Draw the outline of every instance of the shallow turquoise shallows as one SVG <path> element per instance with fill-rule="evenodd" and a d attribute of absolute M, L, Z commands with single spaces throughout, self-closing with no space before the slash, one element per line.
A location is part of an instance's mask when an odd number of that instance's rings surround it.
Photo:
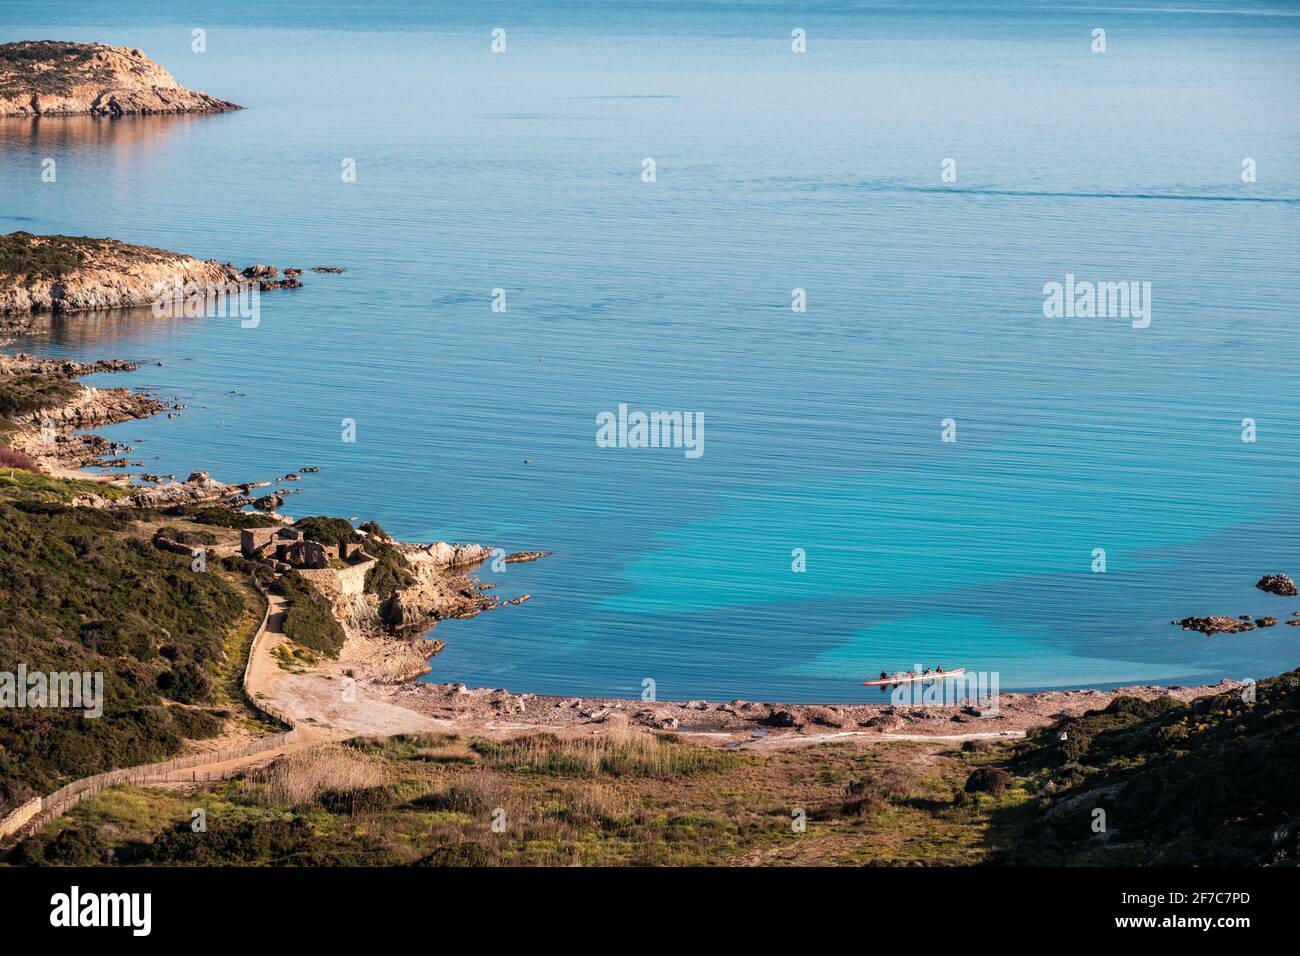
<path fill-rule="evenodd" d="M 528 603 L 438 627 L 447 645 L 428 679 L 560 694 L 639 694 L 648 678 L 661 699 L 879 700 L 860 680 L 917 664 L 998 672 L 1002 690 L 1259 677 L 1300 664 L 1300 626 L 1210 638 L 1169 625 L 1172 618 L 1208 614 L 1293 616 L 1300 603 L 1255 590 L 1262 573 L 1300 568 L 1300 381 L 1295 348 L 1300 254 L 1300 11 L 1286 3 L 927 3 L 769 5 L 765 3 L 387 4 L 306 1 L 277 14 L 250 3 L 39 3 L 7 2 L 0 39 L 90 39 L 141 48 L 186 84 L 248 107 L 206 118 L 0 120 L 0 230 L 106 235 L 232 262 L 346 268 L 263 298 L 260 324 L 131 315 L 75 317 L 17 344 L 43 353 L 146 361 L 138 373 L 92 379 L 180 397 L 186 413 L 105 430 L 136 447 L 148 470 L 249 481 L 316 465 L 285 511 L 377 519 L 395 536 L 554 551 L 554 557 L 483 576 Z M 705 450 L 597 446 L 597 417 L 620 406 L 702 414 Z M 1151 283 L 1148 328 L 1124 318 L 1044 317 L 1045 284 L 1074 281 Z M 41 182 L 42 159 L 56 159 L 57 182 Z M 506 52 L 492 53 L 492 29 L 505 29 Z M 791 51 L 793 30 L 806 31 L 807 53 Z M 193 29 L 205 29 L 206 53 L 192 52 Z M 341 441 L 344 419 L 356 420 L 356 442 Z"/>

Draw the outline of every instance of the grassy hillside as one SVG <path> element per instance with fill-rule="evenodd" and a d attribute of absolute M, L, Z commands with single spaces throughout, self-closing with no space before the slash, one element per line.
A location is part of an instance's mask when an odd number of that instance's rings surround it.
<path fill-rule="evenodd" d="M 104 673 L 104 717 L 86 719 L 78 709 L 0 709 L 0 810 L 72 779 L 111 768 L 162 759 L 178 751 L 184 737 L 211 736 L 223 722 L 206 707 L 212 701 L 212 676 L 220 662 L 227 632 L 242 614 L 244 599 L 217 571 L 193 572 L 185 558 L 156 549 L 135 523 L 115 514 L 38 499 L 59 497 L 60 481 L 35 475 L 40 487 L 17 481 L 0 485 L 0 577 L 0 671 L 14 673 L 21 662 L 30 671 Z"/>
<path fill-rule="evenodd" d="M 287 599 L 288 606 L 283 623 L 283 632 L 294 643 L 331 658 L 337 657 L 345 642 L 346 636 L 342 628 L 334 617 L 330 601 L 319 593 L 310 583 L 295 571 L 289 570 L 271 583 L 272 590 Z"/>
<path fill-rule="evenodd" d="M 981 844 L 992 808 L 1003 805 L 1004 796 L 962 796 L 967 773 L 986 756 L 952 751 L 948 760 L 932 760 L 936 745 L 904 743 L 872 747 L 843 742 L 764 753 L 722 751 L 672 736 L 619 735 L 568 740 L 537 733 L 512 742 L 434 735 L 351 741 L 348 746 L 292 755 L 262 771 L 190 794 L 121 786 L 94 797 L 17 849 L 11 863 L 367 865 L 691 865 L 721 863 L 979 863 L 988 855 Z M 189 816 L 196 805 L 207 809 L 208 832 L 192 833 Z"/>

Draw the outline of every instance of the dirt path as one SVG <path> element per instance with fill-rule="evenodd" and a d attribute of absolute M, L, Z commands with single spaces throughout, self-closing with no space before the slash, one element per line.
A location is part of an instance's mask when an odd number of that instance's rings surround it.
<path fill-rule="evenodd" d="M 287 602 L 281 597 L 271 593 L 267 625 L 255 640 L 245 686 L 253 701 L 268 703 L 291 720 L 298 731 L 299 741 L 327 742 L 362 735 L 383 735 L 454 730 L 453 721 L 432 718 L 384 700 L 382 694 L 364 683 L 353 680 L 336 668 L 327 666 L 296 672 L 285 669 L 274 654 L 289 641 L 282 631 Z"/>

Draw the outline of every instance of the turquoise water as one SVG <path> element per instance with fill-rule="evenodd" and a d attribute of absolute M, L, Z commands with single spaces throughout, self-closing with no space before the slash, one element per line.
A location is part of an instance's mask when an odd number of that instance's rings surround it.
<path fill-rule="evenodd" d="M 155 361 L 129 377 L 101 377 L 182 398 L 185 415 L 106 429 L 136 446 L 148 469 L 247 481 L 317 464 L 285 511 L 376 518 L 395 535 L 555 551 L 550 559 L 483 575 L 531 602 L 442 627 L 432 679 L 554 693 L 637 694 L 648 676 L 661 697 L 861 701 L 863 677 L 919 663 L 999 671 L 1002 689 L 1197 681 L 1270 674 L 1299 663 L 1300 627 L 1209 639 L 1168 625 L 1174 616 L 1300 611 L 1252 587 L 1264 571 L 1297 571 L 1300 386 L 1293 356 L 1300 190 L 1300 9 L 1284 3 L 924 4 L 594 3 L 578 13 L 548 4 L 299 4 L 288 10 L 129 1 L 117 5 L 6 3 L 0 41 L 49 36 L 139 46 L 189 85 L 248 106 L 234 115 L 167 119 L 0 121 L 1 229 L 107 235 L 236 262 L 347 268 L 263 299 L 261 326 L 125 314 L 60 321 L 22 347 L 49 353 Z M 595 417 L 622 404 L 703 413 L 706 451 L 597 448 Z M 1043 284 L 1079 279 L 1152 282 L 1152 321 L 1043 318 Z M 792 28 L 808 30 L 808 53 L 789 52 Z M 490 53 L 491 28 L 507 29 L 507 53 Z M 58 183 L 40 182 L 42 158 L 57 159 Z M 1092 28 L 1107 29 L 1107 53 L 1090 51 Z M 207 30 L 207 53 L 191 52 L 192 28 Z M 1241 182 L 1242 158 L 1256 159 L 1258 182 Z M 357 442 L 340 441 L 342 418 L 357 420 Z M 790 311 L 793 288 L 807 290 L 807 313 Z M 1257 421 L 1258 441 L 1241 442 L 1241 419 Z M 939 441 L 943 419 L 957 420 L 957 442 Z M 492 289 L 506 289 L 508 311 L 491 311 Z M 657 181 L 640 181 L 643 158 L 656 159 Z M 344 158 L 357 160 L 357 182 L 341 182 Z M 947 157 L 957 160 L 957 183 L 939 180 Z M 1106 574 L 1092 573 L 1094 548 L 1106 549 Z"/>

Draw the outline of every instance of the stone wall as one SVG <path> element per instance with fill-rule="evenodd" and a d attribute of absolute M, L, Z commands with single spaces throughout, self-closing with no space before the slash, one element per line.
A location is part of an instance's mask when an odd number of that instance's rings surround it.
<path fill-rule="evenodd" d="M 247 528 L 241 530 L 241 552 L 246 557 L 252 557 L 255 551 L 268 543 L 277 528 Z"/>
<path fill-rule="evenodd" d="M 6 838 L 14 834 L 39 813 L 42 808 L 42 798 L 38 796 L 21 805 L 0 820 L 0 839 Z"/>
<path fill-rule="evenodd" d="M 337 571 L 340 593 L 346 596 L 359 595 L 364 593 L 364 584 L 368 570 L 377 562 L 373 559 L 350 566 L 344 570 Z"/>
<path fill-rule="evenodd" d="M 322 593 L 335 595 L 354 596 L 363 594 L 366 575 L 370 568 L 376 563 L 374 558 L 342 569 L 331 568 L 317 569 L 296 569 L 300 576 L 312 582 Z"/>

